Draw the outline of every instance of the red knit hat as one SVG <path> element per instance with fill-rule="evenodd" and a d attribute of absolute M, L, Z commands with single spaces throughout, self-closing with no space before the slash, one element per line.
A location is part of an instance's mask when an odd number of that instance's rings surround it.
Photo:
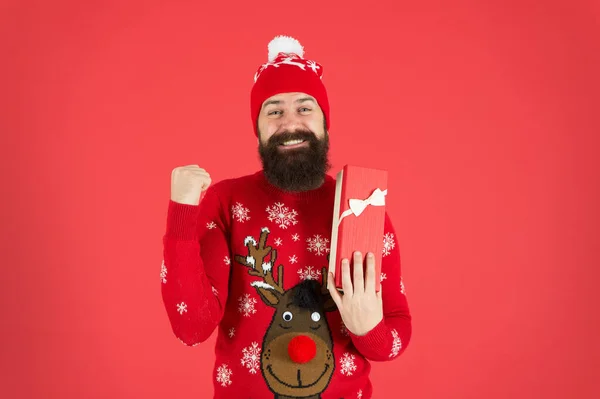
<path fill-rule="evenodd" d="M 326 90 L 322 82 L 323 68 L 320 64 L 312 60 L 303 59 L 304 51 L 302 46 L 296 39 L 286 36 L 276 36 L 268 45 L 268 62 L 262 65 L 257 71 L 254 78 L 254 84 L 251 91 L 251 114 L 255 135 L 258 136 L 257 121 L 262 105 L 266 99 L 279 93 L 302 92 L 311 95 L 316 99 L 324 114 L 327 130 L 330 124 L 328 99 Z"/>

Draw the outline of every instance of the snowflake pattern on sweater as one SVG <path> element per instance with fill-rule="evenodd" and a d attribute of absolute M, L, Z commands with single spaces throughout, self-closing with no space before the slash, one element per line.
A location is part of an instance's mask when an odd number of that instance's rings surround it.
<path fill-rule="evenodd" d="M 307 239 L 308 247 L 307 245 L 307 250 L 314 253 L 318 255 L 323 255 L 329 253 L 330 249 L 328 247 L 329 239 L 322 237 L 318 234 L 316 234 L 312 237 Z"/>
<path fill-rule="evenodd" d="M 161 268 L 160 277 L 163 284 L 166 284 L 167 280 L 166 279 L 167 273 L 167 269 L 165 265 L 164 261 L 163 259 L 161 266 Z"/>
<path fill-rule="evenodd" d="M 392 233 L 385 233 L 384 235 L 382 252 L 383 256 L 388 256 L 395 247 L 394 234 Z"/>
<path fill-rule="evenodd" d="M 217 372 L 216 381 L 221 384 L 221 386 L 225 387 L 232 384 L 232 382 L 231 377 L 233 373 L 226 364 L 222 364 L 217 370 Z"/>
<path fill-rule="evenodd" d="M 295 219 L 298 214 L 294 209 L 290 210 L 284 203 L 278 202 L 273 205 L 266 208 L 268 215 L 268 220 L 276 223 L 281 229 L 286 229 L 290 226 L 296 225 L 299 222 Z"/>
<path fill-rule="evenodd" d="M 344 353 L 341 359 L 340 358 L 340 363 L 341 373 L 346 376 L 351 376 L 356 369 L 357 368 L 355 364 L 355 355 L 347 353 Z"/>
<path fill-rule="evenodd" d="M 252 342 L 251 345 L 243 349 L 243 355 L 241 360 L 241 364 L 246 367 L 251 374 L 255 374 L 259 371 L 260 363 L 260 355 L 261 349 L 257 342 Z"/>
<path fill-rule="evenodd" d="M 306 268 L 298 270 L 298 274 L 302 280 L 316 280 L 321 278 L 321 271 L 317 270 L 312 266 L 306 266 Z"/>
<path fill-rule="evenodd" d="M 249 212 L 250 212 L 248 208 L 244 207 L 244 205 L 238 202 L 232 207 L 231 211 L 234 219 L 238 222 L 242 223 L 250 219 Z"/>
<path fill-rule="evenodd" d="M 243 296 L 238 299 L 239 304 L 238 311 L 244 315 L 246 317 L 248 317 L 257 312 L 255 308 L 255 304 L 258 303 L 256 299 L 250 296 L 250 294 L 244 294 Z"/>
<path fill-rule="evenodd" d="M 205 193 L 199 206 L 195 207 L 170 202 L 160 275 L 163 299 L 174 333 L 181 342 L 192 347 L 206 341 L 218 327 L 214 377 L 215 398 L 246 397 L 250 390 L 255 397 L 300 397 L 316 399 L 360 398 L 369 399 L 372 395 L 369 383 L 368 362 L 394 360 L 405 350 L 410 338 L 410 314 L 405 297 L 395 232 L 386 214 L 381 280 L 387 284 L 383 294 L 385 306 L 384 320 L 366 335 L 359 337 L 348 331 L 327 289 L 331 226 L 335 182 L 330 177 L 322 187 L 306 195 L 281 192 L 268 184 L 262 172 L 213 184 Z"/>

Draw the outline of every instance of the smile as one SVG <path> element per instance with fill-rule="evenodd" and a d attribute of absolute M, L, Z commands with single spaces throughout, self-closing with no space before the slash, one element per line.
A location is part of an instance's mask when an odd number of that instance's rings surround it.
<path fill-rule="evenodd" d="M 298 385 L 296 386 L 292 385 L 281 380 L 273 373 L 271 365 L 268 365 L 267 368 L 268 372 L 280 383 L 287 386 L 291 386 L 297 388 L 306 388 L 311 387 L 318 383 L 321 379 L 326 373 L 330 367 L 329 364 L 325 364 L 325 368 L 323 372 L 321 374 L 313 383 L 306 385 L 302 385 L 302 382 L 300 376 L 300 370 L 297 371 Z"/>
<path fill-rule="evenodd" d="M 289 140 L 279 145 L 279 147 L 288 150 L 286 149 L 291 149 L 303 147 L 307 147 L 309 144 L 309 142 L 305 140 Z"/>

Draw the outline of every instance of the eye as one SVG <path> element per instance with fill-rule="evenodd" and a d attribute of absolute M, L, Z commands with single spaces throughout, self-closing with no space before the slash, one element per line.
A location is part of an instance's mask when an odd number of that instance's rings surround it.
<path fill-rule="evenodd" d="M 278 113 L 282 113 L 281 112 L 280 110 L 272 110 L 274 111 L 270 111 L 269 110 L 268 115 L 273 115 Z"/>
<path fill-rule="evenodd" d="M 302 108 L 300 108 L 300 112 L 306 112 L 310 111 L 310 108 L 304 107 Z"/>
<path fill-rule="evenodd" d="M 321 316 L 318 312 L 314 312 L 311 314 L 311 318 L 314 322 L 318 322 L 320 320 Z"/>
<path fill-rule="evenodd" d="M 283 317 L 284 321 L 288 322 L 292 320 L 293 316 L 291 312 L 289 311 L 287 311 L 283 313 Z"/>

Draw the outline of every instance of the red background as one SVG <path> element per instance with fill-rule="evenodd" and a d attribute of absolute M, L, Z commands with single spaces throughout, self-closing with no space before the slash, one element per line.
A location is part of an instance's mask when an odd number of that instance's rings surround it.
<path fill-rule="evenodd" d="M 2 149 L 2 349 L 0 377 L 3 398 L 211 398 L 213 340 L 195 348 L 184 347 L 173 335 L 161 302 L 159 277 L 171 170 L 175 166 L 197 162 L 217 180 L 252 172 L 260 168 L 249 116 L 249 91 L 256 68 L 267 59 L 267 42 L 276 34 L 295 35 L 306 48 L 306 56 L 322 62 L 331 101 L 333 174 L 349 161 L 390 170 L 389 211 L 395 223 L 403 258 L 405 286 L 414 317 L 414 337 L 404 357 L 390 364 L 374 364 L 375 398 L 599 398 L 600 361 L 598 308 L 599 250 L 599 135 L 600 5 L 594 1 L 433 2 L 396 0 L 369 2 L 202 2 L 198 1 L 6 2 L 1 3 L 2 79 L 0 102 Z"/>

